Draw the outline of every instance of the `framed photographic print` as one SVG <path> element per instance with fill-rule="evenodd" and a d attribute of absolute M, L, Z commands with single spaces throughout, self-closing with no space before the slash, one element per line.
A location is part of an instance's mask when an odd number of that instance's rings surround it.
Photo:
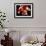
<path fill-rule="evenodd" d="M 14 3 L 14 17 L 19 17 L 17 18 L 22 17 L 24 18 L 25 17 L 28 18 L 26 17 L 31 17 L 32 19 L 33 15 L 33 3 Z"/>

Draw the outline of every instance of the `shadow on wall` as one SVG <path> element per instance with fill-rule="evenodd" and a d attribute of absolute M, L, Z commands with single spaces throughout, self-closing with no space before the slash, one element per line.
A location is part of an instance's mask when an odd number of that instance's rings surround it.
<path fill-rule="evenodd" d="M 14 40 L 13 41 L 13 46 L 21 46 L 21 45 L 20 41 Z"/>

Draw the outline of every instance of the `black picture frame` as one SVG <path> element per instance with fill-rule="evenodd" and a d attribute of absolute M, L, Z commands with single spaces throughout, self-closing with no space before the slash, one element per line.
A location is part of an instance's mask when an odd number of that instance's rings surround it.
<path fill-rule="evenodd" d="M 33 3 L 14 3 L 14 18 L 33 18 Z"/>

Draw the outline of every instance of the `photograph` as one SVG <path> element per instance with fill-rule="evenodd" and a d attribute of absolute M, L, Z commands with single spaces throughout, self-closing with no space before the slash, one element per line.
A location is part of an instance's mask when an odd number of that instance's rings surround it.
<path fill-rule="evenodd" d="M 32 14 L 33 10 L 33 4 L 31 3 L 15 3 L 14 6 L 14 17 L 32 17 L 33 16 L 33 12 Z"/>

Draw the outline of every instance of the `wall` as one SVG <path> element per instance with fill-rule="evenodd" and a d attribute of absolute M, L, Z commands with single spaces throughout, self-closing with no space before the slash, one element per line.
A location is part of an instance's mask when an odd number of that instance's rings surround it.
<path fill-rule="evenodd" d="M 7 19 L 8 20 L 9 20 L 9 22 L 7 21 L 5 22 L 5 26 L 8 27 L 46 27 L 46 8 L 45 10 L 46 6 L 45 3 L 46 5 L 46 0 L 0 0 L 0 10 L 4 11 L 6 13 Z M 34 18 L 14 18 L 14 3 L 18 3 L 16 2 L 20 3 L 20 2 L 22 3 L 27 2 L 25 3 L 29 2 L 27 3 L 33 3 L 33 14 Z"/>
<path fill-rule="evenodd" d="M 44 33 L 46 33 L 46 9 L 45 8 L 46 8 L 46 5 L 45 4 L 46 4 L 46 0 L 0 0 L 0 10 L 1 10 L 6 13 L 7 19 L 4 25 L 5 25 L 5 27 L 8 27 L 8 29 L 11 29 L 12 31 L 14 30 L 14 31 L 22 31 L 20 32 L 20 38 L 22 35 L 27 34 L 29 32 L 29 35 L 32 30 L 34 32 L 34 31 L 38 31 L 39 33 L 40 31 L 45 31 Z M 34 16 L 34 18 L 14 18 L 14 3 L 17 3 L 17 2 L 20 3 L 21 2 L 22 3 L 26 2 L 27 3 L 28 2 L 28 3 L 33 3 L 33 16 Z M 17 46 L 19 45 L 19 43 L 16 43 Z M 18 34 L 16 34 L 16 37 L 19 38 L 17 37 L 18 36 Z M 37 32 L 35 32 L 36 34 Z M 10 21 L 8 22 L 8 21 Z M 18 39 L 17 40 L 18 40 Z M 18 42 L 18 41 L 17 41 Z M 15 43 L 15 42 L 14 43 Z M 14 46 L 15 46 L 15 45 Z"/>

